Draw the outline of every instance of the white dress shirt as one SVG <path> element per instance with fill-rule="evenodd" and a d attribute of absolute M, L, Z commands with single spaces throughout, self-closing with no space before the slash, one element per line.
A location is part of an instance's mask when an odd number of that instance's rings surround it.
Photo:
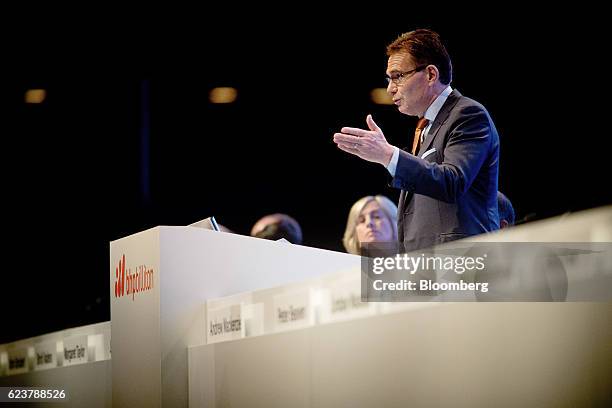
<path fill-rule="evenodd" d="M 421 134 L 423 140 L 425 139 L 435 119 L 448 97 L 452 91 L 450 84 L 434 101 L 428 108 L 423 116 L 429 121 L 427 125 L 423 130 Z M 393 146 L 394 150 L 392 157 L 389 163 L 386 167 L 390 174 L 394 177 L 399 157 L 399 148 Z"/>

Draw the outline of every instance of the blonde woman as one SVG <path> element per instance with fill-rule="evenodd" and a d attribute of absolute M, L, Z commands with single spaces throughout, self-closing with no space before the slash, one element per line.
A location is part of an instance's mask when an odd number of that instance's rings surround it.
<path fill-rule="evenodd" d="M 360 199 L 354 203 L 350 210 L 343 239 L 343 244 L 348 253 L 355 254 L 360 254 L 361 246 L 362 243 L 378 242 L 397 242 L 397 207 L 391 200 L 386 197 L 381 195 L 376 196 L 367 196 Z"/>

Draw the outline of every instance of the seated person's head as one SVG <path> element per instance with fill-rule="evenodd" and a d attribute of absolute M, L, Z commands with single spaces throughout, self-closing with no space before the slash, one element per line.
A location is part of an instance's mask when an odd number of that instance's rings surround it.
<path fill-rule="evenodd" d="M 278 240 L 283 238 L 294 244 L 302 244 L 302 231 L 298 222 L 293 218 L 285 214 L 276 213 L 276 214 L 267 215 L 263 217 L 255 223 L 251 231 L 251 236 L 271 240 Z"/>
<path fill-rule="evenodd" d="M 360 199 L 354 203 L 350 210 L 343 239 L 344 246 L 348 253 L 355 254 L 360 254 L 361 246 L 362 243 L 378 242 L 397 242 L 397 208 L 395 204 L 385 196 L 378 195 L 376 196 L 367 196 Z"/>
<path fill-rule="evenodd" d="M 498 205 L 499 220 L 500 228 L 505 228 L 514 224 L 515 222 L 515 213 L 512 205 L 509 199 L 502 193 L 498 191 L 497 195 Z"/>

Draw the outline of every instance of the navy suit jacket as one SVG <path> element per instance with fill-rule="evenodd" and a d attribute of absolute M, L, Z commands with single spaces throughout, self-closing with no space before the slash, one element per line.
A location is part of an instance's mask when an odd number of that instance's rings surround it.
<path fill-rule="evenodd" d="M 442 243 L 498 229 L 499 225 L 497 205 L 499 154 L 499 137 L 493 122 L 485 108 L 477 102 L 461 95 L 457 90 L 453 90 L 437 115 L 417 155 L 400 150 L 395 175 L 390 184 L 394 187 L 402 189 L 398 209 L 398 238 L 407 251 L 430 247 Z"/>

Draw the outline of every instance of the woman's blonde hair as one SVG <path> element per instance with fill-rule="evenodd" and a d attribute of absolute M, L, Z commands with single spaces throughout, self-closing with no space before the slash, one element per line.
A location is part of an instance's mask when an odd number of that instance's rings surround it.
<path fill-rule="evenodd" d="M 397 241 L 397 206 L 389 199 L 382 195 L 377 195 L 375 196 L 366 196 L 356 201 L 350 209 L 346 227 L 343 239 L 343 244 L 347 252 L 353 254 L 360 254 L 360 244 L 358 241 L 356 234 L 356 228 L 359 216 L 366 205 L 372 201 L 376 201 L 391 223 L 393 232 L 393 239 Z"/>

